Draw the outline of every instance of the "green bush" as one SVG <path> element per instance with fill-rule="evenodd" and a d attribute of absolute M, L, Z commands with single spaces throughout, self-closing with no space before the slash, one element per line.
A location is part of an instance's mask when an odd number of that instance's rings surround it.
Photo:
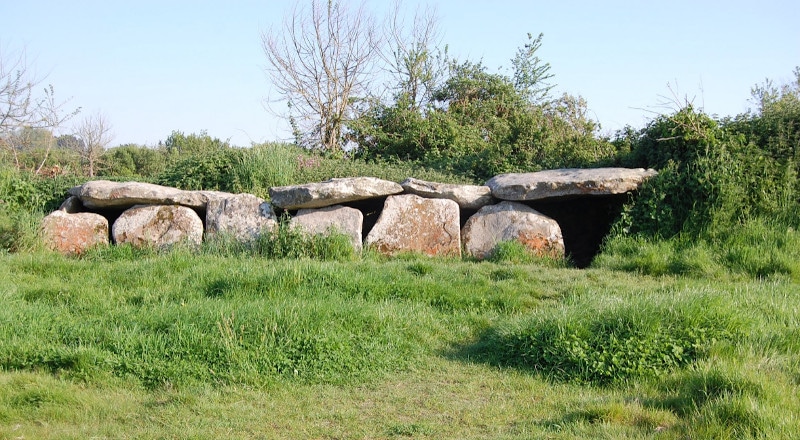
<path fill-rule="evenodd" d="M 549 168 L 589 166 L 612 158 L 617 152 L 612 144 L 595 136 L 599 126 L 586 116 L 586 103 L 582 98 L 565 95 L 556 99 L 532 102 L 525 90 L 519 88 L 511 77 L 489 73 L 483 65 L 467 62 L 461 64 L 453 63 L 448 78 L 433 94 L 427 108 L 422 111 L 400 96 L 393 104 L 374 103 L 359 119 L 351 123 L 352 135 L 359 148 L 355 154 L 368 160 L 393 159 L 417 161 L 432 168 L 466 176 L 475 181 L 482 181 L 501 173 L 539 170 Z"/>
<path fill-rule="evenodd" d="M 540 313 L 509 328 L 499 330 L 491 339 L 490 343 L 502 348 L 500 355 L 502 362 L 531 369 L 559 381 L 600 384 L 619 383 L 638 377 L 654 377 L 703 359 L 717 341 L 733 338 L 744 330 L 742 323 L 737 320 L 730 304 L 723 300 L 700 296 L 690 296 L 657 303 L 644 300 L 634 300 L 601 304 L 585 301 L 565 307 L 557 312 L 551 310 Z"/>
<path fill-rule="evenodd" d="M 717 121 L 688 105 L 672 114 L 659 116 L 638 132 L 628 130 L 615 141 L 617 147 L 630 152 L 619 162 L 628 166 L 656 168 L 660 174 L 643 185 L 636 201 L 624 211 L 619 232 L 643 234 L 647 236 L 667 238 L 681 234 L 712 239 L 735 233 L 736 228 L 751 220 L 762 218 L 779 221 L 786 227 L 800 227 L 797 204 L 800 196 L 800 70 L 796 70 L 798 82 L 781 88 L 755 88 L 760 107 L 757 112 Z"/>
<path fill-rule="evenodd" d="M 188 156 L 178 160 L 169 166 L 159 176 L 156 182 L 162 185 L 188 190 L 212 190 L 232 192 L 240 192 L 241 185 L 235 172 L 235 168 L 242 153 L 241 149 L 223 148 L 221 149 L 208 151 Z"/>
<path fill-rule="evenodd" d="M 332 230 L 330 234 L 320 234 L 310 235 L 304 232 L 300 228 L 292 227 L 285 219 L 279 226 L 269 233 L 261 234 L 251 247 L 254 254 L 269 258 L 308 258 L 324 260 L 351 260 L 355 258 L 355 250 L 349 236 Z"/>

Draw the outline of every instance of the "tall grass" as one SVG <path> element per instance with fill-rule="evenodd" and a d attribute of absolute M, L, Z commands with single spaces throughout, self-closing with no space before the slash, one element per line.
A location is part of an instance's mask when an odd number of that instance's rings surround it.
<path fill-rule="evenodd" d="M 199 437 L 224 434 L 223 419 L 245 437 L 313 436 L 380 437 L 407 435 L 418 437 L 590 438 L 600 436 L 644 438 L 658 430 L 664 438 L 792 438 L 800 410 L 799 328 L 797 284 L 785 276 L 768 280 L 636 275 L 602 269 L 575 270 L 534 263 L 446 260 L 410 255 L 388 260 L 370 254 L 355 260 L 274 259 L 246 253 L 223 254 L 178 248 L 165 252 L 120 246 L 72 258 L 41 252 L 4 255 L 0 271 L 0 384 L 0 433 L 12 437 L 15 423 L 27 437 L 52 438 L 81 426 L 95 426 L 72 439 L 105 433 L 108 437 L 181 435 L 171 422 L 195 420 L 190 432 Z M 287 423 L 273 429 L 263 418 L 277 411 Z M 241 401 L 262 402 L 243 418 Z M 137 413 L 137 429 L 125 422 L 125 414 Z M 338 421 L 312 426 L 307 423 L 315 417 Z M 101 421 L 92 418 L 97 410 L 109 415 Z M 171 428 L 158 424 L 169 413 Z M 215 423 L 199 415 L 215 414 Z M 380 411 L 369 410 L 380 401 Z"/>
<path fill-rule="evenodd" d="M 593 262 L 593 266 L 652 275 L 687 275 L 701 277 L 723 277 L 731 275 L 764 278 L 785 276 L 795 280 L 800 280 L 800 234 L 793 228 L 779 222 L 756 217 L 724 233 L 705 234 L 699 237 L 678 236 L 668 239 L 653 239 L 641 235 L 627 236 L 619 234 L 608 237 L 603 249 Z"/>

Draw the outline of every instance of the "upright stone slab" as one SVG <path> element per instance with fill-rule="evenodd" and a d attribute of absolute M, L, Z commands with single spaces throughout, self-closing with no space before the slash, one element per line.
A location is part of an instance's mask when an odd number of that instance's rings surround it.
<path fill-rule="evenodd" d="M 96 246 L 107 246 L 109 242 L 109 231 L 108 220 L 103 216 L 92 213 L 69 213 L 64 210 L 57 210 L 42 219 L 41 229 L 43 242 L 48 248 L 66 255 L 79 255 L 84 253 L 89 249 Z"/>
<path fill-rule="evenodd" d="M 85 208 L 79 198 L 75 196 L 70 196 L 60 205 L 59 210 L 65 212 L 69 214 L 74 214 L 78 213 L 85 212 Z"/>
<path fill-rule="evenodd" d="M 486 206 L 468 219 L 462 231 L 462 238 L 465 250 L 470 255 L 479 259 L 483 259 L 489 256 L 500 242 L 509 241 L 518 241 L 537 254 L 563 258 L 564 252 L 564 244 L 560 228 L 556 221 L 523 204 L 505 201 L 495 205 Z"/>
<path fill-rule="evenodd" d="M 372 177 L 355 177 L 351 178 L 335 178 L 324 182 L 269 188 L 271 202 L 274 206 L 288 210 L 292 210 L 308 208 L 318 208 L 350 202 L 382 197 L 402 193 L 403 188 L 397 183 Z"/>
<path fill-rule="evenodd" d="M 337 205 L 318 209 L 302 209 L 297 212 L 296 216 L 291 219 L 291 226 L 299 228 L 305 232 L 312 235 L 321 234 L 328 234 L 333 230 L 348 235 L 355 251 L 359 254 L 362 250 L 362 236 L 363 214 L 358 209 Z"/>
<path fill-rule="evenodd" d="M 238 194 L 213 199 L 208 202 L 206 213 L 206 235 L 228 234 L 240 242 L 247 242 L 255 240 L 263 231 L 270 231 L 277 226 L 277 220 L 271 205 L 257 196 L 249 194 Z"/>
<path fill-rule="evenodd" d="M 205 209 L 208 201 L 214 198 L 225 196 L 230 194 L 216 191 L 187 191 L 148 183 L 134 182 L 114 182 L 101 180 L 87 182 L 79 186 L 70 189 L 69 194 L 78 197 L 86 208 L 95 209 L 105 209 L 110 208 L 123 209 L 138 205 L 148 204 L 153 205 L 179 205 L 197 209 Z"/>
<path fill-rule="evenodd" d="M 460 255 L 461 251 L 459 206 L 455 201 L 444 199 L 427 199 L 410 194 L 387 197 L 383 210 L 377 222 L 366 238 L 366 244 L 385 254 L 390 255 L 405 251 L 421 252 L 430 255 Z"/>
<path fill-rule="evenodd" d="M 487 181 L 486 185 L 491 188 L 493 196 L 501 200 L 520 201 L 527 201 L 584 196 L 604 196 L 624 193 L 638 189 L 645 180 L 658 174 L 655 170 L 619 168 L 597 168 L 595 169 L 561 169 L 541 171 L 532 173 L 515 173 L 498 175 Z"/>
<path fill-rule="evenodd" d="M 399 184 L 403 187 L 405 193 L 418 195 L 426 198 L 447 199 L 455 201 L 461 209 L 470 210 L 477 210 L 487 205 L 496 202 L 491 193 L 491 189 L 487 186 L 447 184 L 443 183 L 429 182 L 413 178 L 409 178 Z"/>
<path fill-rule="evenodd" d="M 120 244 L 129 243 L 135 247 L 164 247 L 182 242 L 199 245 L 202 241 L 203 231 L 202 221 L 196 212 L 188 207 L 173 205 L 142 205 L 133 207 L 123 212 L 112 226 L 112 236 L 115 243 Z"/>

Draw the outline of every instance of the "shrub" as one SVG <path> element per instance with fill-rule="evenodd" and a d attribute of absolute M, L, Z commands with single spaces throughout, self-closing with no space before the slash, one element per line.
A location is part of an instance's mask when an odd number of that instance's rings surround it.
<path fill-rule="evenodd" d="M 631 378 L 655 376 L 692 363 L 703 358 L 716 341 L 732 338 L 743 330 L 730 305 L 721 299 L 699 296 L 654 303 L 644 299 L 606 304 L 584 302 L 565 307 L 555 314 L 552 310 L 537 315 L 509 328 L 498 331 L 491 343 L 503 348 L 500 356 L 503 362 L 532 369 L 556 380 L 584 383 L 604 384 L 623 382 Z"/>
<path fill-rule="evenodd" d="M 169 166 L 159 176 L 156 182 L 162 185 L 188 190 L 212 190 L 234 192 L 240 192 L 241 185 L 235 172 L 235 167 L 242 152 L 236 149 L 228 148 L 222 148 L 188 156 L 178 160 Z"/>
<path fill-rule="evenodd" d="M 259 235 L 256 241 L 250 245 L 249 249 L 256 255 L 271 258 L 307 258 L 325 260 L 352 260 L 356 255 L 349 236 L 333 230 L 328 234 L 320 234 L 310 235 L 304 232 L 299 228 L 290 226 L 287 218 L 283 218 L 279 226 L 270 232 Z"/>

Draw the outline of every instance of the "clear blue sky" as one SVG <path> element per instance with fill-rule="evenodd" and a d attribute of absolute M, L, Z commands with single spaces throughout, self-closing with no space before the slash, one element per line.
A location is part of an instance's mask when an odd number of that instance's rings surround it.
<path fill-rule="evenodd" d="M 173 1 L 168 0 L 102 1 L 3 0 L 0 4 L 0 46 L 4 53 L 26 50 L 29 68 L 54 87 L 58 96 L 71 99 L 69 105 L 83 108 L 83 115 L 102 111 L 115 128 L 115 145 L 123 143 L 155 144 L 176 129 L 188 133 L 207 130 L 208 134 L 241 146 L 288 137 L 288 124 L 265 110 L 263 103 L 271 87 L 263 71 L 266 61 L 261 48 L 261 32 L 278 25 L 295 2 L 287 0 Z M 558 90 L 585 97 L 592 116 L 609 132 L 629 124 L 641 128 L 671 93 L 667 85 L 711 114 L 732 115 L 747 111 L 750 87 L 769 78 L 779 82 L 790 81 L 794 67 L 800 64 L 800 4 L 797 0 L 707 1 L 503 1 L 442 0 L 426 2 L 438 10 L 442 40 L 459 59 L 481 60 L 493 71 L 505 66 L 529 33 L 545 33 L 540 56 L 551 64 Z M 388 1 L 367 1 L 367 6 L 379 15 L 387 8 Z M 405 0 L 406 9 L 412 12 L 420 0 Z"/>

